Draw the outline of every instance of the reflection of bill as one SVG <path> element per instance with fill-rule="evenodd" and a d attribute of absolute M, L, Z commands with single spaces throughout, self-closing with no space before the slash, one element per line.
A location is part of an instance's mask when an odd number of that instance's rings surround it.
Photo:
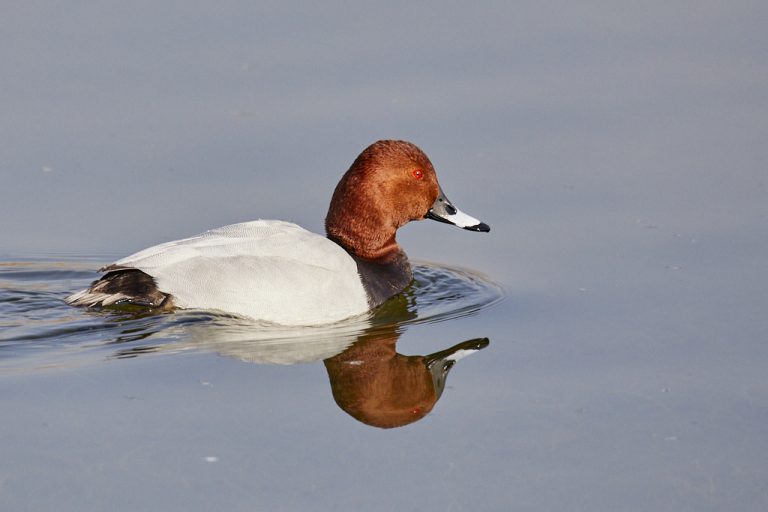
<path fill-rule="evenodd" d="M 399 427 L 419 420 L 432 410 L 443 391 L 448 372 L 457 360 L 487 346 L 489 342 L 487 338 L 479 338 L 465 341 L 445 350 L 424 356 L 406 356 L 396 352 L 397 333 L 390 336 L 365 335 L 343 352 L 324 361 L 329 377 L 334 399 L 341 408 L 357 420 L 372 426 L 384 428 Z"/>

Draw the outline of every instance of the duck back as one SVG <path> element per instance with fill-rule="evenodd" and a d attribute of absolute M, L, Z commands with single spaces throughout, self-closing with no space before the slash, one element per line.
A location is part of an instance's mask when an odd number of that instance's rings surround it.
<path fill-rule="evenodd" d="M 216 309 L 282 325 L 305 325 L 329 323 L 367 312 L 369 308 L 368 300 L 353 259 L 344 249 L 321 235 L 312 233 L 295 224 L 281 221 L 258 220 L 217 228 L 193 237 L 154 246 L 117 261 L 101 270 L 112 273 L 134 268 L 151 277 L 160 292 L 169 295 L 175 307 L 186 309 Z M 99 280 L 82 294 L 97 293 Z"/>

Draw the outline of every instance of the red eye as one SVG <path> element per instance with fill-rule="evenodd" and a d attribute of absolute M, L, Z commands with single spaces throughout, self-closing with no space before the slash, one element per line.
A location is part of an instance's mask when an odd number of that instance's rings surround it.
<path fill-rule="evenodd" d="M 422 169 L 418 168 L 417 168 L 413 170 L 412 173 L 415 179 L 420 180 L 423 178 L 423 173 Z"/>

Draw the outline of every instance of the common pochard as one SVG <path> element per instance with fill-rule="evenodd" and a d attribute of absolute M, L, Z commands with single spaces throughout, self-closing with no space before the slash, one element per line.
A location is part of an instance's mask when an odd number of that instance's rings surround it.
<path fill-rule="evenodd" d="M 271 220 L 259 220 L 220 227 L 190 238 L 168 242 L 148 248 L 100 269 L 105 274 L 88 288 L 65 298 L 69 304 L 88 307 L 135 306 L 152 310 L 191 309 L 217 310 L 283 325 L 310 325 L 331 323 L 367 312 L 403 290 L 412 281 L 412 271 L 406 255 L 396 241 L 396 230 L 408 222 L 426 218 L 452 224 L 471 231 L 488 232 L 488 225 L 458 210 L 441 191 L 431 160 L 415 145 L 407 141 L 381 140 L 367 147 L 356 159 L 336 186 L 325 221 L 327 237 L 310 232 L 293 223 Z"/>

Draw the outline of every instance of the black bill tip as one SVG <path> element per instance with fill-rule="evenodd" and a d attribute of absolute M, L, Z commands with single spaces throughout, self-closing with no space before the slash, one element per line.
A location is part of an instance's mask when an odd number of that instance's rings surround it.
<path fill-rule="evenodd" d="M 483 222 L 480 222 L 479 224 L 472 226 L 465 227 L 464 229 L 472 231 L 481 232 L 487 232 L 491 231 L 489 225 Z"/>

